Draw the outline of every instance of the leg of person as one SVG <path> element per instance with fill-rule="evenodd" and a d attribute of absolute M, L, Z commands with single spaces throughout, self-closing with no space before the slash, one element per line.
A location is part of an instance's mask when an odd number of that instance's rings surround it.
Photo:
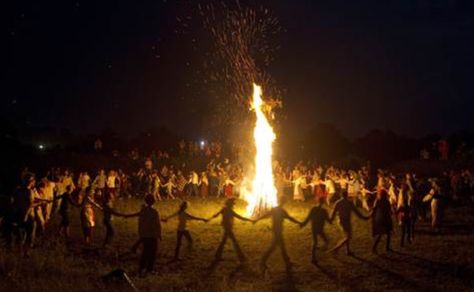
<path fill-rule="evenodd" d="M 320 237 L 321 235 L 321 237 L 325 243 L 324 249 L 327 250 L 329 244 L 329 240 L 327 236 L 324 231 L 320 231 L 318 234 Z"/>
<path fill-rule="evenodd" d="M 438 222 L 439 218 L 438 219 L 439 213 L 439 205 L 438 200 L 433 199 L 431 203 L 431 210 L 432 228 L 435 230 L 437 230 L 438 226 Z"/>
<path fill-rule="evenodd" d="M 414 241 L 415 233 L 415 221 L 417 220 L 413 219 L 411 221 L 411 240 Z"/>
<path fill-rule="evenodd" d="M 106 246 L 110 245 L 113 239 L 115 231 L 114 233 L 114 230 L 112 224 L 109 220 L 104 220 L 104 224 L 106 231 L 105 239 L 104 242 L 104 246 Z"/>
<path fill-rule="evenodd" d="M 142 254 L 140 259 L 139 266 L 139 271 L 142 275 L 143 272 L 151 272 L 153 269 L 156 258 L 157 246 L 157 242 L 156 238 L 144 238 L 142 239 L 143 247 Z"/>
<path fill-rule="evenodd" d="M 188 243 L 188 249 L 191 250 L 192 250 L 193 242 L 193 240 L 189 231 L 187 230 L 185 230 L 184 233 L 184 235 Z"/>
<path fill-rule="evenodd" d="M 287 252 L 286 246 L 284 240 L 282 236 L 280 236 L 277 240 L 277 242 L 280 246 L 280 248 L 284 262 L 285 262 L 286 269 L 289 270 L 291 267 L 291 262 Z"/>
<path fill-rule="evenodd" d="M 229 232 L 225 231 L 222 239 L 216 251 L 215 258 L 216 261 L 218 261 L 222 259 L 222 255 L 224 247 L 228 237 L 228 233 Z"/>
<path fill-rule="evenodd" d="M 350 246 L 350 242 L 352 238 L 352 233 L 351 229 L 350 229 L 346 231 L 346 237 L 347 239 L 345 244 L 346 246 L 346 251 L 347 255 L 352 255 L 353 253 Z"/>
<path fill-rule="evenodd" d="M 146 267 L 148 272 L 152 272 L 154 269 L 154 267 L 156 260 L 158 248 L 158 242 L 156 238 L 154 238 L 150 240 L 150 252 L 148 260 L 147 267 Z"/>
<path fill-rule="evenodd" d="M 178 230 L 177 233 L 177 241 L 175 250 L 174 259 L 174 260 L 178 260 L 179 259 L 179 255 L 182 242 L 183 232 L 183 231 Z"/>
<path fill-rule="evenodd" d="M 277 242 L 275 238 L 272 238 L 272 241 L 269 247 L 264 254 L 261 261 L 261 266 L 265 268 L 266 268 L 266 263 L 268 259 L 275 249 L 277 245 Z"/>
<path fill-rule="evenodd" d="M 341 247 L 345 245 L 348 240 L 348 239 L 349 238 L 345 237 L 337 243 L 335 247 L 330 250 L 332 252 L 337 252 Z"/>
<path fill-rule="evenodd" d="M 411 220 L 408 220 L 406 224 L 406 235 L 408 244 L 411 244 L 412 242 L 412 233 L 411 235 L 412 231 L 411 229 L 412 225 Z"/>
<path fill-rule="evenodd" d="M 35 241 L 36 225 L 36 221 L 33 219 L 28 219 L 25 226 L 26 235 L 24 245 L 24 254 L 25 256 L 29 256 L 29 251 L 33 246 Z"/>
<path fill-rule="evenodd" d="M 231 240 L 240 262 L 242 263 L 246 262 L 246 258 L 240 247 L 240 246 L 233 232 L 231 232 L 230 234 L 229 232 L 229 237 Z"/>
<path fill-rule="evenodd" d="M 404 246 L 404 242 L 406 234 L 406 224 L 403 220 L 401 223 L 400 229 L 401 229 L 400 246 L 402 247 Z"/>
<path fill-rule="evenodd" d="M 313 233 L 313 237 L 312 250 L 312 263 L 315 263 L 317 261 L 316 258 L 317 241 L 317 234 L 315 233 Z"/>
<path fill-rule="evenodd" d="M 379 235 L 376 235 L 375 238 L 372 248 L 372 251 L 375 255 L 377 252 L 377 247 L 379 242 L 381 238 L 381 237 L 380 233 Z"/>
<path fill-rule="evenodd" d="M 391 234 L 389 231 L 386 235 L 387 239 L 386 237 L 386 249 L 387 253 L 389 251 L 391 251 Z"/>
<path fill-rule="evenodd" d="M 150 245 L 149 244 L 148 238 L 144 238 L 140 240 L 143 245 L 142 253 L 139 262 L 139 274 L 142 275 L 143 275 L 147 265 L 147 258 L 149 254 Z"/>

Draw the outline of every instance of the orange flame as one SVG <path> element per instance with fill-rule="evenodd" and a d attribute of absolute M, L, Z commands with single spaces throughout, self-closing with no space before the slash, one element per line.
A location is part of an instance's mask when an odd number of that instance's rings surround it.
<path fill-rule="evenodd" d="M 277 138 L 263 110 L 266 106 L 261 97 L 262 91 L 260 86 L 253 84 L 253 97 L 252 108 L 255 112 L 256 116 L 256 122 L 253 134 L 256 148 L 255 161 L 255 172 L 253 177 L 250 191 L 244 192 L 244 197 L 247 202 L 247 214 L 250 216 L 257 216 L 277 205 L 277 191 L 274 182 L 272 163 L 273 143 Z"/>

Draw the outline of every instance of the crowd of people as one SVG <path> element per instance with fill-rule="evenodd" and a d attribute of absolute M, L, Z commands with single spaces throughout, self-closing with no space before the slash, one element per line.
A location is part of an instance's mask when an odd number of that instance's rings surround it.
<path fill-rule="evenodd" d="M 194 157 L 206 157 L 200 168 L 190 169 L 193 163 L 169 164 L 169 155 L 165 153 L 143 159 L 142 167 L 129 174 L 119 169 L 99 170 L 94 176 L 87 171 L 79 171 L 76 177 L 69 169 L 54 168 L 38 178 L 26 168 L 21 175 L 21 183 L 3 207 L 2 233 L 8 249 L 18 245 L 27 257 L 35 241 L 35 235 L 43 231 L 56 213 L 61 217 L 60 233 L 69 243 L 70 214 L 72 206 L 79 208 L 85 245 L 91 244 L 93 230 L 96 225 L 96 209 L 103 213 L 103 223 L 106 233 L 103 243 L 104 247 L 110 247 L 115 233 L 112 223 L 112 216 L 139 217 L 138 228 L 139 238 L 131 250 L 137 250 L 141 245 L 140 273 L 153 271 L 157 250 L 157 243 L 161 238 L 161 222 L 165 222 L 174 217 L 178 218 L 177 240 L 174 259 L 178 261 L 183 237 L 192 245 L 193 240 L 187 228 L 187 220 L 197 220 L 206 222 L 221 215 L 224 235 L 215 255 L 215 261 L 220 261 L 226 240 L 231 240 L 240 261 L 244 263 L 246 259 L 233 232 L 233 218 L 254 222 L 268 218 L 272 220 L 273 239 L 271 245 L 262 258 L 261 264 L 265 269 L 267 259 L 276 247 L 280 248 L 287 267 L 291 266 L 283 239 L 283 221 L 288 220 L 303 227 L 310 223 L 313 235 L 312 262 L 317 263 L 316 250 L 320 236 L 328 247 L 329 240 L 324 231 L 325 223 L 331 223 L 337 218 L 344 237 L 331 250 L 335 252 L 345 246 L 347 254 L 353 254 L 350 245 L 352 237 L 351 214 L 372 222 L 372 232 L 374 239 L 372 250 L 375 254 L 382 236 L 386 237 L 386 249 L 391 251 L 391 236 L 394 218 L 400 227 L 400 247 L 414 240 L 416 221 L 431 218 L 432 229 L 437 233 L 441 226 L 444 210 L 452 202 L 472 202 L 474 191 L 474 177 L 468 169 L 446 172 L 435 178 L 421 178 L 411 173 L 396 176 L 383 170 L 371 171 L 369 167 L 364 166 L 356 170 L 341 169 L 333 166 L 311 165 L 300 162 L 291 167 L 277 161 L 273 163 L 274 178 L 280 205 L 255 218 L 246 218 L 233 211 L 235 200 L 239 199 L 246 182 L 244 169 L 240 163 L 222 157 L 218 143 L 206 148 L 193 143 L 189 148 Z M 203 218 L 187 213 L 187 198 L 199 198 L 204 199 L 226 197 L 224 208 L 210 218 Z M 302 223 L 290 216 L 283 206 L 288 200 L 317 202 Z M 142 197 L 145 202 L 144 207 L 133 214 L 124 214 L 114 210 L 114 201 L 119 198 Z M 159 200 L 170 200 L 179 199 L 183 201 L 178 211 L 167 218 L 161 218 L 153 203 Z M 180 143 L 180 151 L 184 151 L 185 144 Z"/>

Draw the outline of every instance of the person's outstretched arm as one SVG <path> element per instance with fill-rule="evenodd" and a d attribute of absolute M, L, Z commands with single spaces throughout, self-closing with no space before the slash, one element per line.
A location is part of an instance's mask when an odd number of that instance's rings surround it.
<path fill-rule="evenodd" d="M 189 214 L 190 213 L 185 213 L 187 217 L 189 220 L 193 220 L 207 222 L 208 220 L 204 218 L 194 216 Z"/>
<path fill-rule="evenodd" d="M 161 221 L 166 223 L 168 220 L 172 218 L 177 216 L 179 213 L 179 211 L 178 211 L 174 213 L 169 216 L 162 219 L 161 220 Z"/>
<path fill-rule="evenodd" d="M 254 220 L 247 218 L 244 217 L 238 214 L 233 210 L 232 209 L 232 213 L 234 217 L 240 220 L 249 222 L 253 222 Z"/>
<path fill-rule="evenodd" d="M 208 219 L 208 221 L 213 219 L 217 217 L 221 214 L 223 210 L 221 208 L 221 210 Z"/>
<path fill-rule="evenodd" d="M 284 214 L 285 218 L 292 222 L 296 224 L 301 224 L 301 222 L 297 220 L 288 214 L 288 213 L 285 209 Z"/>
<path fill-rule="evenodd" d="M 270 217 L 271 217 L 271 211 L 269 211 L 260 217 L 252 221 L 255 223 L 261 220 L 266 219 Z"/>
<path fill-rule="evenodd" d="M 309 222 L 311 218 L 313 213 L 313 209 L 311 209 L 307 216 L 305 220 L 304 220 L 300 223 L 300 227 L 305 227 Z"/>
<path fill-rule="evenodd" d="M 90 203 L 96 207 L 101 210 L 105 209 L 96 202 L 92 199 L 88 197 L 87 199 Z"/>
<path fill-rule="evenodd" d="M 354 206 L 356 205 L 352 205 L 351 210 L 360 218 L 364 220 L 369 220 L 370 218 L 370 216 L 366 216 L 361 213 L 357 208 L 357 207 Z"/>

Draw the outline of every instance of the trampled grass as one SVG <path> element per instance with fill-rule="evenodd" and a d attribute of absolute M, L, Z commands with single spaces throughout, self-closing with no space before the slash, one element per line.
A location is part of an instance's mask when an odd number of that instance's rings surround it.
<path fill-rule="evenodd" d="M 182 251 L 182 261 L 170 262 L 174 252 L 177 220 L 173 219 L 163 224 L 164 232 L 156 267 L 157 273 L 144 278 L 137 277 L 137 255 L 122 256 L 136 240 L 137 219 L 114 218 L 116 236 L 111 249 L 99 249 L 104 233 L 101 223 L 101 213 L 97 211 L 97 227 L 94 231 L 94 244 L 97 248 L 83 249 L 78 212 L 72 214 L 72 236 L 74 243 L 68 250 L 56 235 L 59 216 L 55 217 L 29 258 L 21 258 L 16 253 L 6 253 L 3 249 L 0 255 L 0 291 L 82 291 L 103 290 L 109 288 L 101 282 L 100 277 L 118 267 L 126 269 L 139 291 L 259 291 L 282 290 L 318 291 L 397 290 L 419 290 L 472 291 L 474 251 L 472 247 L 474 236 L 473 230 L 474 216 L 471 208 L 448 209 L 446 217 L 446 228 L 442 235 L 430 234 L 428 222 L 418 222 L 415 242 L 400 249 L 398 231 L 395 226 L 395 235 L 391 242 L 394 252 L 385 253 L 381 243 L 379 255 L 373 255 L 370 251 L 372 241 L 370 223 L 353 217 L 354 230 L 353 249 L 355 256 L 346 256 L 343 250 L 336 256 L 320 250 L 318 267 L 311 264 L 311 230 L 307 227 L 303 229 L 289 222 L 285 224 L 286 245 L 294 266 L 290 275 L 286 271 L 278 249 L 270 259 L 267 272 L 263 273 L 259 268 L 259 262 L 263 253 L 270 243 L 271 235 L 269 219 L 255 224 L 236 221 L 235 233 L 249 260 L 248 266 L 241 268 L 229 241 L 223 254 L 225 260 L 211 270 L 210 266 L 222 234 L 220 220 L 216 219 L 208 223 L 190 222 L 189 227 L 195 241 L 193 251 L 188 252 L 184 244 Z M 194 215 L 208 218 L 220 209 L 223 200 L 191 200 L 189 212 Z M 289 213 L 299 220 L 303 220 L 310 208 L 311 203 L 289 203 L 286 207 Z M 141 200 L 119 200 L 116 204 L 116 209 L 129 214 L 140 209 Z M 168 216 L 177 209 L 179 201 L 168 201 L 156 203 L 162 216 Z M 330 238 L 330 248 L 341 238 L 337 225 L 327 225 L 326 231 Z M 244 214 L 244 206 L 241 202 L 235 208 L 240 214 Z"/>

